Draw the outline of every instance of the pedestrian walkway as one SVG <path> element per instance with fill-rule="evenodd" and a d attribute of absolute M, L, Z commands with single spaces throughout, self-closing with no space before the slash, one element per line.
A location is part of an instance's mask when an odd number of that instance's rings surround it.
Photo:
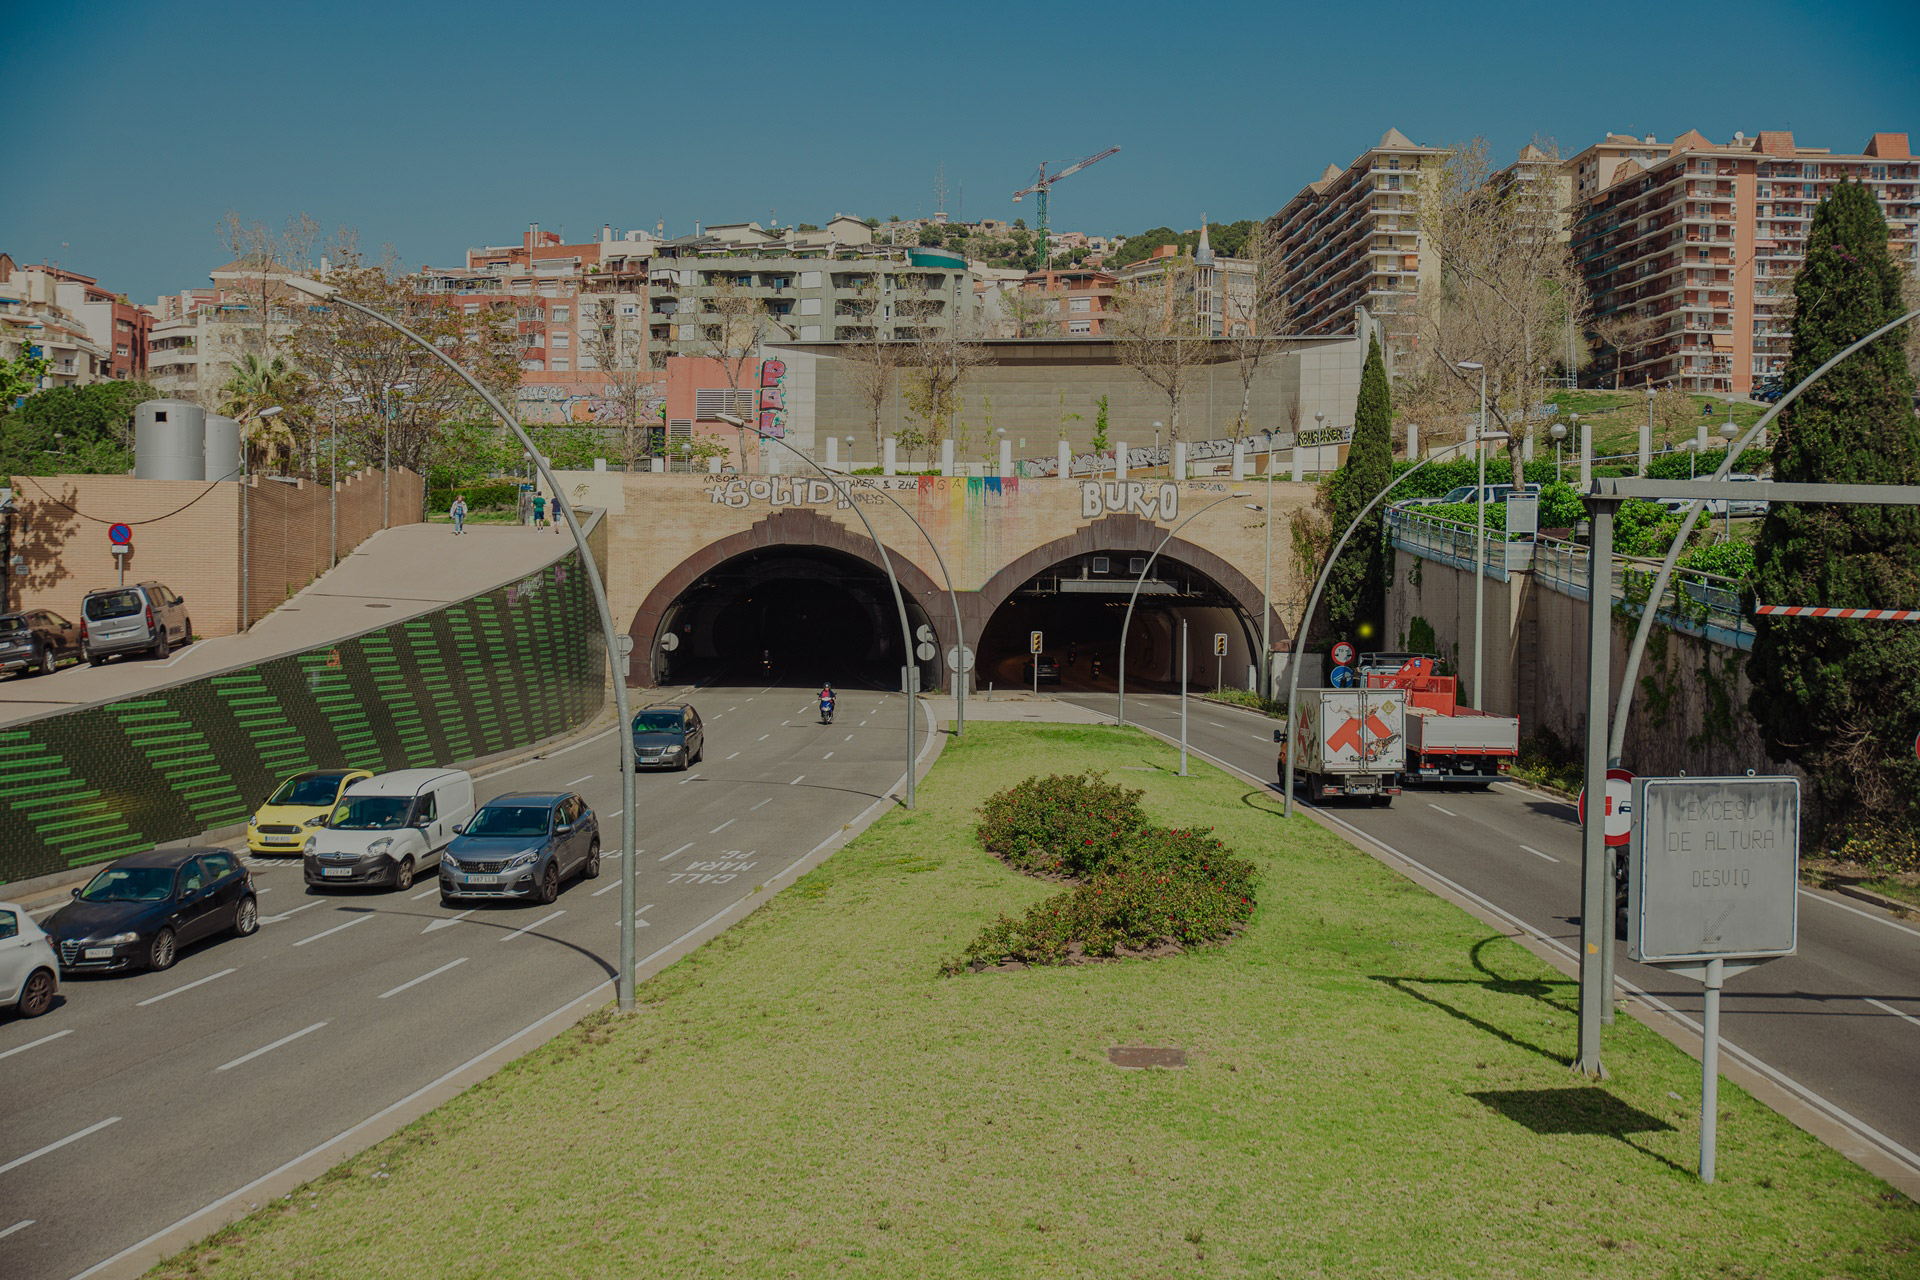
<path fill-rule="evenodd" d="M 65 666 L 50 676 L 0 678 L 0 724 L 131 695 L 283 655 L 301 652 L 437 609 L 532 573 L 572 550 L 572 538 L 515 526 L 471 525 L 457 538 L 447 524 L 410 524 L 375 533 L 336 566 L 244 633 L 193 643 L 162 662 L 139 656 L 113 659 L 99 667 Z M 169 583 L 190 600 L 193 592 L 185 584 Z"/>

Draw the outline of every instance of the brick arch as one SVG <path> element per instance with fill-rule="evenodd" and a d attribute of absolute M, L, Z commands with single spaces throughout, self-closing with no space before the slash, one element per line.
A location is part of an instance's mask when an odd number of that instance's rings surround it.
<path fill-rule="evenodd" d="M 627 630 L 634 646 L 628 657 L 627 680 L 630 687 L 652 687 L 653 644 L 665 615 L 679 596 L 710 571 L 748 552 L 776 547 L 817 548 L 841 553 L 867 564 L 884 577 L 885 570 L 864 527 L 848 527 L 809 508 L 786 508 L 770 514 L 747 529 L 711 543 L 673 568 L 649 591 Z M 886 549 L 905 596 L 937 631 L 942 655 L 950 643 L 951 613 L 945 590 L 934 583 L 923 570 L 893 546 Z"/>
<path fill-rule="evenodd" d="M 1023 583 L 1056 564 L 1083 554 L 1117 552 L 1151 554 L 1165 534 L 1163 527 L 1130 513 L 1110 515 L 1082 526 L 1068 536 L 1039 546 L 1010 562 L 983 584 L 973 597 L 968 633 L 977 639 L 995 612 Z M 1233 564 L 1203 546 L 1175 537 L 1160 553 L 1163 559 L 1171 558 L 1208 576 L 1236 601 L 1245 621 L 1250 621 L 1250 647 L 1257 652 L 1263 591 Z M 1271 612 L 1271 632 L 1276 643 L 1284 643 L 1290 635 L 1276 607 Z"/>

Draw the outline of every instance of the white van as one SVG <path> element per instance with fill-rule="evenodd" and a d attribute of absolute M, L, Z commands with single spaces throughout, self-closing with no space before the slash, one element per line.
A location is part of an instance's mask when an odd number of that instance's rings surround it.
<path fill-rule="evenodd" d="M 379 885 L 406 890 L 418 875 L 435 867 L 458 826 L 469 821 L 475 810 L 472 778 L 466 771 L 446 769 L 408 769 L 381 774 L 351 783 L 325 821 L 304 843 L 305 880 L 309 887 Z"/>

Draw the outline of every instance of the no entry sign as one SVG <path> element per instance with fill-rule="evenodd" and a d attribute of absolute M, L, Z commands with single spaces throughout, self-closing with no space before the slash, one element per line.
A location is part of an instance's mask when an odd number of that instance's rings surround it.
<path fill-rule="evenodd" d="M 1622 768 L 1609 768 L 1605 788 L 1604 835 L 1608 846 L 1627 846 L 1631 837 L 1631 807 L 1632 785 L 1635 775 Z M 1586 792 L 1583 787 L 1578 803 L 1579 821 L 1584 827 L 1586 816 Z"/>

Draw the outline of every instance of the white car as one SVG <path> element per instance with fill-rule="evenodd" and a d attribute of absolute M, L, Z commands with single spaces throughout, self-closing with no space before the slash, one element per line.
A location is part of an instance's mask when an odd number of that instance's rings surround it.
<path fill-rule="evenodd" d="M 9 902 L 0 902 L 0 1007 L 12 1005 L 24 1019 L 38 1017 L 52 1008 L 58 993 L 58 960 L 51 940 L 21 906 Z"/>
<path fill-rule="evenodd" d="M 351 783 L 323 824 L 309 835 L 304 846 L 305 879 L 310 891 L 325 886 L 349 887 L 379 885 L 406 890 L 417 876 L 436 867 L 445 848 L 475 811 L 472 776 L 462 770 L 422 768 L 389 772 Z"/>

